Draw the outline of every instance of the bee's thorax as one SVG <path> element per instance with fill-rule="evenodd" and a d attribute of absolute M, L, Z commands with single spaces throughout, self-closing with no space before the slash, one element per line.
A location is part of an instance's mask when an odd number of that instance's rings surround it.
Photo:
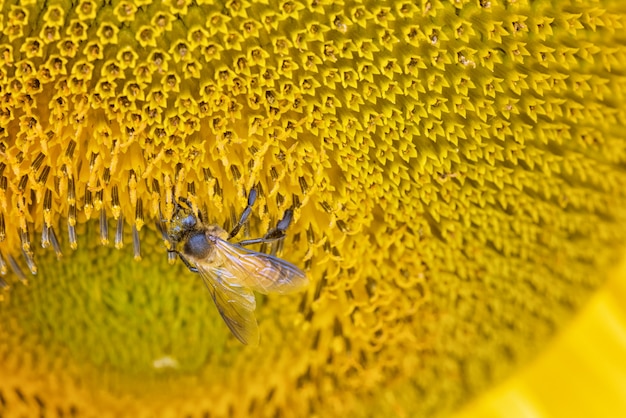
<path fill-rule="evenodd" d="M 206 259 L 210 256 L 212 249 L 212 243 L 207 239 L 207 230 L 195 230 L 189 234 L 183 245 L 183 253 L 187 256 L 191 258 L 200 259 Z"/>
<path fill-rule="evenodd" d="M 209 235 L 217 237 L 221 239 L 226 240 L 228 239 L 228 232 L 219 226 L 217 225 L 210 225 L 206 227 L 206 233 Z"/>

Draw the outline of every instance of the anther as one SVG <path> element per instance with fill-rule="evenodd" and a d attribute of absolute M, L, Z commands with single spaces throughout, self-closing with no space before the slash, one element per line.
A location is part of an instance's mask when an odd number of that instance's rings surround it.
<path fill-rule="evenodd" d="M 140 241 L 139 232 L 136 225 L 132 226 L 133 247 L 134 255 L 134 259 L 138 261 L 141 260 L 141 252 Z"/>
<path fill-rule="evenodd" d="M 45 156 L 44 154 L 40 152 L 31 164 L 31 169 L 33 173 L 37 172 L 41 166 L 45 158 Z"/>
<path fill-rule="evenodd" d="M 65 157 L 67 157 L 70 161 L 73 157 L 74 151 L 75 151 L 76 143 L 74 140 L 70 140 L 70 141 L 66 150 Z"/>
<path fill-rule="evenodd" d="M 171 266 L 172 265 L 176 262 L 177 255 L 175 251 L 168 251 L 167 256 L 168 254 L 168 262 Z"/>
<path fill-rule="evenodd" d="M 308 191 L 309 190 L 308 185 L 304 177 L 299 177 L 299 182 L 301 190 L 303 194 L 306 194 Z"/>
<path fill-rule="evenodd" d="M 49 225 L 51 221 L 51 217 L 52 197 L 52 192 L 50 189 L 46 189 L 44 196 L 43 205 L 43 210 L 44 224 Z"/>
<path fill-rule="evenodd" d="M 23 175 L 20 179 L 19 183 L 18 184 L 18 191 L 23 192 L 25 189 L 28 183 L 28 175 Z"/>
<path fill-rule="evenodd" d="M 44 221 L 42 230 L 41 243 L 42 248 L 48 248 L 50 244 L 49 233 L 49 229 L 48 225 Z"/>
<path fill-rule="evenodd" d="M 49 238 L 53 248 L 58 259 L 62 257 L 62 252 L 58 240 L 54 231 L 53 227 L 49 227 Z"/>
<path fill-rule="evenodd" d="M 101 245 L 108 245 L 109 242 L 108 237 L 108 221 L 105 208 L 103 206 L 100 211 L 99 227 L 100 231 L 100 241 Z"/>
<path fill-rule="evenodd" d="M 316 242 L 315 238 L 315 234 L 313 230 L 312 226 L 310 223 L 309 227 L 306 232 L 307 236 L 307 239 L 310 244 L 314 244 Z"/>
<path fill-rule="evenodd" d="M 6 234 L 4 214 L 0 213 L 0 242 L 3 242 L 6 238 Z"/>
<path fill-rule="evenodd" d="M 120 206 L 119 195 L 117 186 L 116 185 L 112 187 L 111 197 L 112 201 L 112 207 L 113 215 L 116 219 L 120 217 L 120 211 L 121 213 Z"/>
<path fill-rule="evenodd" d="M 92 192 L 90 191 L 88 186 L 86 184 L 85 189 L 84 199 L 83 206 L 83 210 L 87 219 L 90 219 L 92 210 L 93 210 L 92 196 Z"/>
<path fill-rule="evenodd" d="M 75 198 L 76 194 L 75 193 L 75 183 L 73 177 L 74 176 L 68 175 L 67 184 L 67 198 L 68 204 L 72 205 L 75 204 L 76 199 Z"/>
<path fill-rule="evenodd" d="M 36 275 L 37 273 L 37 268 L 33 257 L 33 253 L 30 251 L 22 249 L 22 253 L 28 267 L 32 275 Z"/>
<path fill-rule="evenodd" d="M 1 251 L 0 254 L 0 275 L 4 276 L 5 275 L 7 274 L 8 270 L 6 262 L 3 257 Z"/>
<path fill-rule="evenodd" d="M 44 185 L 46 183 L 48 176 L 50 172 L 50 166 L 47 165 L 43 167 L 43 168 L 37 179 L 37 181 L 40 185 Z"/>
<path fill-rule="evenodd" d="M 123 247 L 123 233 L 124 219 L 123 214 L 120 214 L 117 220 L 117 225 L 116 229 L 115 240 L 114 242 L 115 248 L 120 249 Z"/>
<path fill-rule="evenodd" d="M 14 258 L 9 254 L 7 257 L 8 259 L 8 263 L 11 268 L 16 275 L 23 284 L 27 285 L 28 283 L 26 276 Z"/>
<path fill-rule="evenodd" d="M 21 246 L 22 249 L 28 251 L 30 250 L 30 242 L 29 235 L 28 226 L 27 224 L 22 227 L 19 230 L 19 234 Z"/>
<path fill-rule="evenodd" d="M 68 222 L 68 236 L 71 250 L 76 250 L 78 246 L 77 243 L 77 238 L 75 228 L 75 226 Z"/>

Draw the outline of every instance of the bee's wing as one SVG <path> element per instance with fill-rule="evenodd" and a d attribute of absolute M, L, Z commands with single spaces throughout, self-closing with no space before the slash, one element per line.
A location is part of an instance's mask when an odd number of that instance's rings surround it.
<path fill-rule="evenodd" d="M 247 249 L 216 237 L 211 237 L 218 255 L 222 258 L 221 269 L 226 280 L 232 283 L 238 283 L 261 293 L 289 293 L 299 290 L 308 285 L 308 280 L 304 272 L 294 265 L 277 257 Z"/>
<path fill-rule="evenodd" d="M 229 328 L 236 338 L 244 344 L 254 346 L 258 345 L 259 339 L 259 334 L 257 322 L 254 313 L 256 306 L 256 301 L 254 295 L 250 289 L 245 287 L 232 285 L 225 281 L 221 276 L 218 270 L 214 269 L 208 268 L 201 263 L 195 263 L 198 270 L 215 303 L 220 314 Z"/>

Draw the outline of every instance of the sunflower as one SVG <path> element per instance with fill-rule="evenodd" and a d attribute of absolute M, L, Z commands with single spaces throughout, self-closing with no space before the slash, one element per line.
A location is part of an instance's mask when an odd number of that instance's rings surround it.
<path fill-rule="evenodd" d="M 0 270 L 3 301 L 0 308 L 0 410 L 5 415 L 372 416 L 445 416 L 532 358 L 590 297 L 622 255 L 626 224 L 626 135 L 621 127 L 626 119 L 626 39 L 620 32 L 626 21 L 626 10 L 620 0 L 574 1 L 353 1 L 113 1 L 2 3 L 0 55 Z M 171 217 L 181 196 L 218 226 L 232 226 L 254 188 L 259 196 L 242 236 L 263 236 L 291 209 L 294 218 L 282 243 L 282 257 L 304 269 L 311 283 L 302 294 L 257 296 L 260 347 L 244 347 L 229 332 L 199 279 L 181 263 L 168 263 L 167 247 L 154 224 Z"/>

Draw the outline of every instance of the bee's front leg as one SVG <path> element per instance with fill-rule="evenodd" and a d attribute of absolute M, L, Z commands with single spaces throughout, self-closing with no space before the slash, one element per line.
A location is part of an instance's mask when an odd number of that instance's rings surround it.
<path fill-rule="evenodd" d="M 181 260 L 190 271 L 194 273 L 198 273 L 199 272 L 197 268 L 191 265 L 187 259 L 178 251 L 174 250 L 168 250 L 168 253 L 176 253 L 179 257 Z"/>

